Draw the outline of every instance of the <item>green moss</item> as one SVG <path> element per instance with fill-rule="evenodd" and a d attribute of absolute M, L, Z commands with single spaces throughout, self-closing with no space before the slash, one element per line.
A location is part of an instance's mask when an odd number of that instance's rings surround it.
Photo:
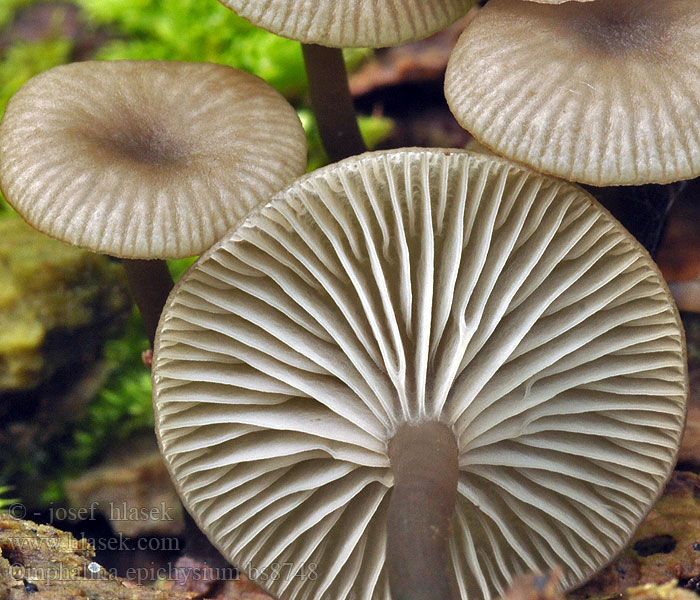
<path fill-rule="evenodd" d="M 55 348 L 55 340 L 89 343 L 88 335 L 95 327 L 94 335 L 103 334 L 108 323 L 120 320 L 129 306 L 125 277 L 115 263 L 93 253 L 68 246 L 38 233 L 18 218 L 0 219 L 0 392 L 31 390 L 50 378 L 57 370 L 78 360 L 79 348 Z"/>
<path fill-rule="evenodd" d="M 78 423 L 61 453 L 65 464 L 57 470 L 58 477 L 48 485 L 42 496 L 45 502 L 59 502 L 63 497 L 61 480 L 80 473 L 111 447 L 141 431 L 154 429 L 150 373 L 143 364 L 142 354 L 149 347 L 138 311 L 134 310 L 125 332 L 120 338 L 108 341 L 105 347 L 105 356 L 110 373 L 104 386 L 90 403 L 86 414 Z M 171 272 L 176 282 L 195 260 L 194 258 L 167 261 Z"/>
<path fill-rule="evenodd" d="M 0 114 L 4 113 L 7 103 L 13 94 L 31 77 L 52 67 L 68 62 L 74 47 L 73 41 L 59 37 L 54 39 L 28 42 L 17 42 L 8 48 L 0 62 Z"/>
<path fill-rule="evenodd" d="M 305 92 L 307 83 L 300 44 L 257 28 L 218 2 L 197 0 L 74 0 L 95 23 L 114 29 L 127 38 L 110 42 L 97 51 L 97 58 L 106 60 L 127 59 L 145 60 L 152 59 L 216 62 L 243 69 L 260 76 L 291 100 L 300 99 Z M 370 49 L 354 49 L 346 52 L 348 67 L 354 69 L 372 53 Z"/>
<path fill-rule="evenodd" d="M 192 264 L 196 261 L 197 257 L 192 257 L 190 258 L 179 259 L 173 260 L 169 260 L 168 265 L 170 272 L 175 282 L 179 279 Z"/>
<path fill-rule="evenodd" d="M 107 342 L 105 349 L 105 356 L 111 371 L 105 384 L 90 404 L 86 414 L 77 425 L 72 438 L 63 453 L 68 473 L 78 473 L 83 469 L 91 465 L 95 458 L 112 445 L 128 437 L 134 432 L 153 427 L 150 373 L 143 364 L 141 355 L 148 347 L 148 342 L 143 333 L 143 326 L 139 316 L 134 312 L 123 337 Z"/>
<path fill-rule="evenodd" d="M 34 1 L 35 0 L 3 0 L 0 4 L 0 28 L 3 28 L 9 24 L 13 19 L 17 11 L 18 10 Z"/>
<path fill-rule="evenodd" d="M 10 214 L 14 211 L 12 209 L 5 199 L 1 192 L 0 193 L 0 217 L 2 217 L 6 215 Z"/>

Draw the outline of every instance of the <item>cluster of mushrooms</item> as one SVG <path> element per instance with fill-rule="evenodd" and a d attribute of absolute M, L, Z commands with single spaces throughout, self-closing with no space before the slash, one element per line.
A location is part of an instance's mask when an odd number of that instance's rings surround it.
<path fill-rule="evenodd" d="M 153 381 L 157 436 L 170 473 L 190 514 L 222 554 L 280 599 L 488 599 L 504 594 L 515 574 L 560 570 L 563 590 L 579 585 L 618 555 L 658 497 L 673 468 L 685 419 L 688 386 L 683 330 L 667 286 L 647 252 L 587 192 L 561 178 L 597 185 L 663 183 L 700 176 L 700 4 L 695 0 L 618 0 L 568 1 L 490 0 L 463 33 L 447 69 L 446 97 L 457 118 L 482 144 L 506 158 L 457 150 L 411 148 L 363 154 L 356 128 L 338 46 L 388 46 L 429 35 L 466 15 L 472 0 L 318 0 L 224 0 L 231 9 L 260 26 L 303 42 L 312 95 L 329 155 L 342 160 L 305 176 L 305 137 L 293 109 L 261 80 L 225 66 L 160 62 L 81 63 L 58 67 L 29 81 L 12 99 L 0 128 L 0 185 L 10 203 L 36 228 L 69 243 L 124 258 L 154 344 Z M 203 255 L 172 290 L 161 258 Z"/>

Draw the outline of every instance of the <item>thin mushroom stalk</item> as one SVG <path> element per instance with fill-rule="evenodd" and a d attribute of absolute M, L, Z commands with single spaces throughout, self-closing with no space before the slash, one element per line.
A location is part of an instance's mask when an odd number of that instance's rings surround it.
<path fill-rule="evenodd" d="M 317 120 L 319 131 L 325 150 L 332 162 L 365 152 L 367 149 L 360 132 L 349 87 L 346 67 L 341 49 L 312 44 L 301 44 L 309 83 L 309 93 L 313 110 Z"/>
<path fill-rule="evenodd" d="M 132 294 L 141 314 L 150 346 L 153 347 L 155 335 L 159 319 L 168 296 L 174 285 L 173 280 L 165 260 L 153 260 L 125 259 L 123 263 Z"/>
<path fill-rule="evenodd" d="M 387 518 L 387 567 L 392 600 L 456 600 L 459 596 L 454 571 L 449 566 L 449 542 L 452 531 L 451 523 L 457 499 L 458 467 L 458 447 L 450 426 L 437 422 L 426 422 L 419 424 L 404 424 L 389 443 L 389 453 L 394 480 Z"/>

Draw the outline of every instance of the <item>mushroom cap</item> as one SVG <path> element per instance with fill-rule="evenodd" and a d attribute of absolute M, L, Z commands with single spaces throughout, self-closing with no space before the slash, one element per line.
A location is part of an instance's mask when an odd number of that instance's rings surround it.
<path fill-rule="evenodd" d="M 519 0 L 490 0 L 461 36 L 448 65 L 445 87 L 447 100 L 457 120 L 477 138 L 500 154 L 551 174 L 594 185 L 665 183 L 700 176 L 700 44 L 700 4 L 695 0 L 599 0 L 590 3 L 570 2 L 557 7 Z"/>
<path fill-rule="evenodd" d="M 316 171 L 283 190 L 205 254 L 177 285 L 166 306 L 156 339 L 153 377 L 157 432 L 164 457 L 188 510 L 224 555 L 279 598 L 389 599 L 385 567 L 385 519 L 393 478 L 387 454 L 388 442 L 401 424 L 437 420 L 450 425 L 458 441 L 460 476 L 450 555 L 463 598 L 490 598 L 503 593 L 515 573 L 561 567 L 566 588 L 582 582 L 620 551 L 661 491 L 672 470 L 684 424 L 688 384 L 682 327 L 667 288 L 649 255 L 593 198 L 576 186 L 528 171 L 503 159 L 465 152 L 410 149 L 361 155 Z"/>
<path fill-rule="evenodd" d="M 423 0 L 374 0 L 368 2 L 353 0 L 218 0 L 223 4 L 255 25 L 279 35 L 306 43 L 312 43 L 333 47 L 378 47 L 391 46 L 423 38 L 448 26 L 466 14 L 476 0 L 440 0 L 427 2 Z"/>
<path fill-rule="evenodd" d="M 128 258 L 173 258 L 197 255 L 209 247 L 254 207 L 304 172 L 306 161 L 306 137 L 294 109 L 270 85 L 250 74 L 223 65 L 158 61 L 89 61 L 59 66 L 31 79 L 11 99 L 0 128 L 0 185 L 10 204 L 35 228 L 62 241 L 102 253 Z"/>

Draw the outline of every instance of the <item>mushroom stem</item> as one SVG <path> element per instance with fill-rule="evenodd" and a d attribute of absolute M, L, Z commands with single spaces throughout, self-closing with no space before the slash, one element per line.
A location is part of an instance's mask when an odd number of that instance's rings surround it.
<path fill-rule="evenodd" d="M 387 527 L 387 567 L 392 600 L 453 600 L 459 598 L 455 575 L 449 559 L 449 541 L 456 500 L 459 469 L 458 462 L 458 449 L 455 437 L 448 425 L 437 422 L 426 422 L 419 424 L 407 424 L 401 427 L 389 443 L 389 456 L 394 476 L 394 483 L 388 508 Z"/>
<path fill-rule="evenodd" d="M 153 347 L 158 322 L 168 296 L 174 285 L 172 277 L 169 271 L 165 260 L 148 260 L 126 259 L 123 262 L 133 297 L 141 313 L 145 328 L 151 347 Z"/>
<path fill-rule="evenodd" d="M 365 152 L 366 148 L 360 132 L 348 83 L 347 73 L 341 48 L 330 48 L 313 44 L 301 44 L 309 83 L 309 91 L 312 107 L 315 113 L 321 138 L 327 154 L 332 162 Z"/>

